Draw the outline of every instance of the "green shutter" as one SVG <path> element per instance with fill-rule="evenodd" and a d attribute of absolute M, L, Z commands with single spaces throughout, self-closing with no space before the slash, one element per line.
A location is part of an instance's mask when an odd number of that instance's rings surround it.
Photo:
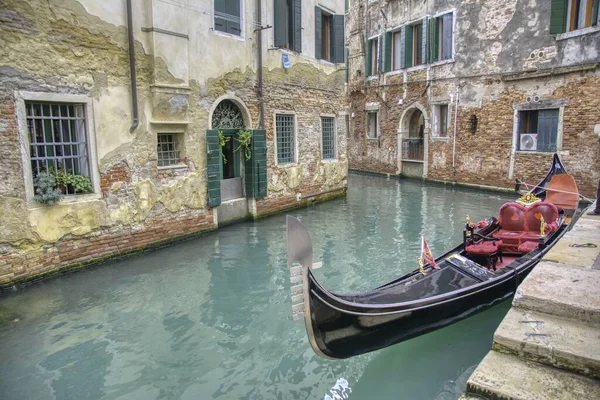
<path fill-rule="evenodd" d="M 283 47 L 288 45 L 288 31 L 287 20 L 288 22 L 287 13 L 287 0 L 274 0 L 274 47 Z"/>
<path fill-rule="evenodd" d="M 302 49 L 302 17 L 301 0 L 293 0 L 292 8 L 293 6 L 292 15 L 293 13 L 292 23 L 292 29 L 293 35 L 292 50 L 301 53 Z"/>
<path fill-rule="evenodd" d="M 218 130 L 207 130 L 206 136 L 207 152 L 207 171 L 208 177 L 207 181 L 208 185 L 208 206 L 215 207 L 221 204 L 220 181 L 221 183 L 221 167 L 222 163 L 221 148 L 219 143 Z"/>
<path fill-rule="evenodd" d="M 566 32 L 567 16 L 567 0 L 551 0 L 550 28 L 550 34 L 558 34 Z"/>
<path fill-rule="evenodd" d="M 322 13 L 320 7 L 316 6 L 315 9 L 315 59 L 322 59 Z"/>
<path fill-rule="evenodd" d="M 372 56 L 373 58 L 372 49 L 372 40 L 367 40 L 366 48 L 365 67 L 365 76 L 367 77 L 371 76 L 372 72 Z"/>
<path fill-rule="evenodd" d="M 409 25 L 405 25 L 405 42 L 404 40 L 405 48 L 405 68 L 409 68 L 412 67 L 413 49 L 413 27 Z"/>
<path fill-rule="evenodd" d="M 253 130 L 253 134 L 251 144 L 251 156 L 250 160 L 244 159 L 245 165 L 245 178 L 246 198 L 262 198 L 266 197 L 267 191 L 267 167 L 266 144 L 266 132 L 263 128 L 259 130 Z"/>
<path fill-rule="evenodd" d="M 429 62 L 434 62 L 438 61 L 438 51 L 439 45 L 438 40 L 439 42 L 438 35 L 438 18 L 430 18 L 429 21 Z"/>
<path fill-rule="evenodd" d="M 346 47 L 345 56 L 345 82 L 348 83 L 349 81 L 349 49 L 350 48 Z"/>
<path fill-rule="evenodd" d="M 405 68 L 406 52 L 406 48 L 405 44 L 406 40 L 406 32 L 407 28 L 405 24 L 404 26 L 401 27 L 400 48 L 400 68 L 403 69 Z"/>
<path fill-rule="evenodd" d="M 344 63 L 344 45 L 345 41 L 344 34 L 344 15 L 332 15 L 332 42 L 333 56 L 331 61 L 334 63 Z"/>
<path fill-rule="evenodd" d="M 393 33 L 388 31 L 385 35 L 384 67 L 384 72 L 388 72 L 392 70 L 392 37 Z"/>
<path fill-rule="evenodd" d="M 384 46 L 383 48 L 384 38 L 385 35 L 381 34 L 383 35 L 379 35 L 378 40 L 378 57 L 377 61 L 378 65 L 378 74 L 381 74 L 383 71 L 383 63 L 384 57 L 383 52 Z"/>
<path fill-rule="evenodd" d="M 423 20 L 422 25 L 422 40 L 421 59 L 421 63 L 423 64 L 427 64 L 428 62 L 428 19 L 426 16 Z"/>

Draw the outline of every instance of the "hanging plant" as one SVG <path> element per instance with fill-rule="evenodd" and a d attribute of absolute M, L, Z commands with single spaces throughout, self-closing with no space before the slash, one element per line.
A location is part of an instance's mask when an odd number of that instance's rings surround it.
<path fill-rule="evenodd" d="M 238 145 L 235 151 L 243 147 L 246 160 L 250 160 L 251 156 L 251 152 L 250 145 L 252 137 L 252 130 L 239 130 L 236 137 L 236 141 Z"/>
<path fill-rule="evenodd" d="M 229 142 L 231 138 L 223 135 L 222 131 L 220 130 L 218 131 L 219 143 L 221 147 L 221 152 L 224 164 L 227 164 L 227 159 L 223 151 L 223 147 Z"/>
<path fill-rule="evenodd" d="M 51 206 L 60 200 L 62 195 L 61 191 L 56 187 L 57 185 L 55 177 L 49 173 L 42 172 L 38 174 L 34 179 L 34 185 L 36 194 L 34 197 L 35 200 L 43 204 Z"/>

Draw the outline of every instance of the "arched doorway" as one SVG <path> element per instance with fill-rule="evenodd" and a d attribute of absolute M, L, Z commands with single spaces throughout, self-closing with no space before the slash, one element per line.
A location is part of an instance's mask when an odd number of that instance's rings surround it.
<path fill-rule="evenodd" d="M 400 119 L 398 143 L 398 171 L 407 176 L 418 177 L 427 177 L 427 139 L 429 136 L 429 118 L 427 110 L 418 102 L 411 105 L 404 110 Z"/>
<path fill-rule="evenodd" d="M 424 142 L 425 118 L 423 113 L 418 108 L 414 108 L 408 119 L 408 137 L 403 142 L 403 159 L 406 160 L 423 161 L 424 151 Z"/>

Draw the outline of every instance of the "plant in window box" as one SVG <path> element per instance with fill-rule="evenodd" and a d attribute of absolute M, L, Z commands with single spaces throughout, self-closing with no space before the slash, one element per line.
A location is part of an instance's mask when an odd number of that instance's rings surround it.
<path fill-rule="evenodd" d="M 63 194 L 72 193 L 91 193 L 93 190 L 92 184 L 90 178 L 82 175 L 66 173 L 62 171 L 56 171 L 51 170 L 51 172 L 55 178 L 56 184 Z"/>
<path fill-rule="evenodd" d="M 34 178 L 34 184 L 36 195 L 34 196 L 34 200 L 47 205 L 52 206 L 61 199 L 62 195 L 61 190 L 57 188 L 57 183 L 55 177 L 51 173 L 41 172 Z"/>
<path fill-rule="evenodd" d="M 245 159 L 250 161 L 251 156 L 251 152 L 250 145 L 252 137 L 252 130 L 239 130 L 236 136 L 236 141 L 238 145 L 235 151 L 243 147 L 244 151 Z"/>
<path fill-rule="evenodd" d="M 229 137 L 224 136 L 224 135 L 220 129 L 218 132 L 219 143 L 221 147 L 221 152 L 224 164 L 227 164 L 227 159 L 224 153 L 222 148 L 229 142 L 231 138 Z"/>

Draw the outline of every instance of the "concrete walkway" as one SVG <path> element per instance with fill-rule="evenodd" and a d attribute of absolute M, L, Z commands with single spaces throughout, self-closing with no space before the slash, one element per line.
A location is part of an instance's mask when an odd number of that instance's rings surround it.
<path fill-rule="evenodd" d="M 543 400 L 562 399 L 600 399 L 600 218 L 584 215 L 534 269 L 517 290 L 512 307 L 495 333 L 493 347 L 474 372 L 467 383 L 467 391 L 460 400 L 477 399 Z M 576 247 L 588 243 L 596 245 L 588 247 Z"/>

